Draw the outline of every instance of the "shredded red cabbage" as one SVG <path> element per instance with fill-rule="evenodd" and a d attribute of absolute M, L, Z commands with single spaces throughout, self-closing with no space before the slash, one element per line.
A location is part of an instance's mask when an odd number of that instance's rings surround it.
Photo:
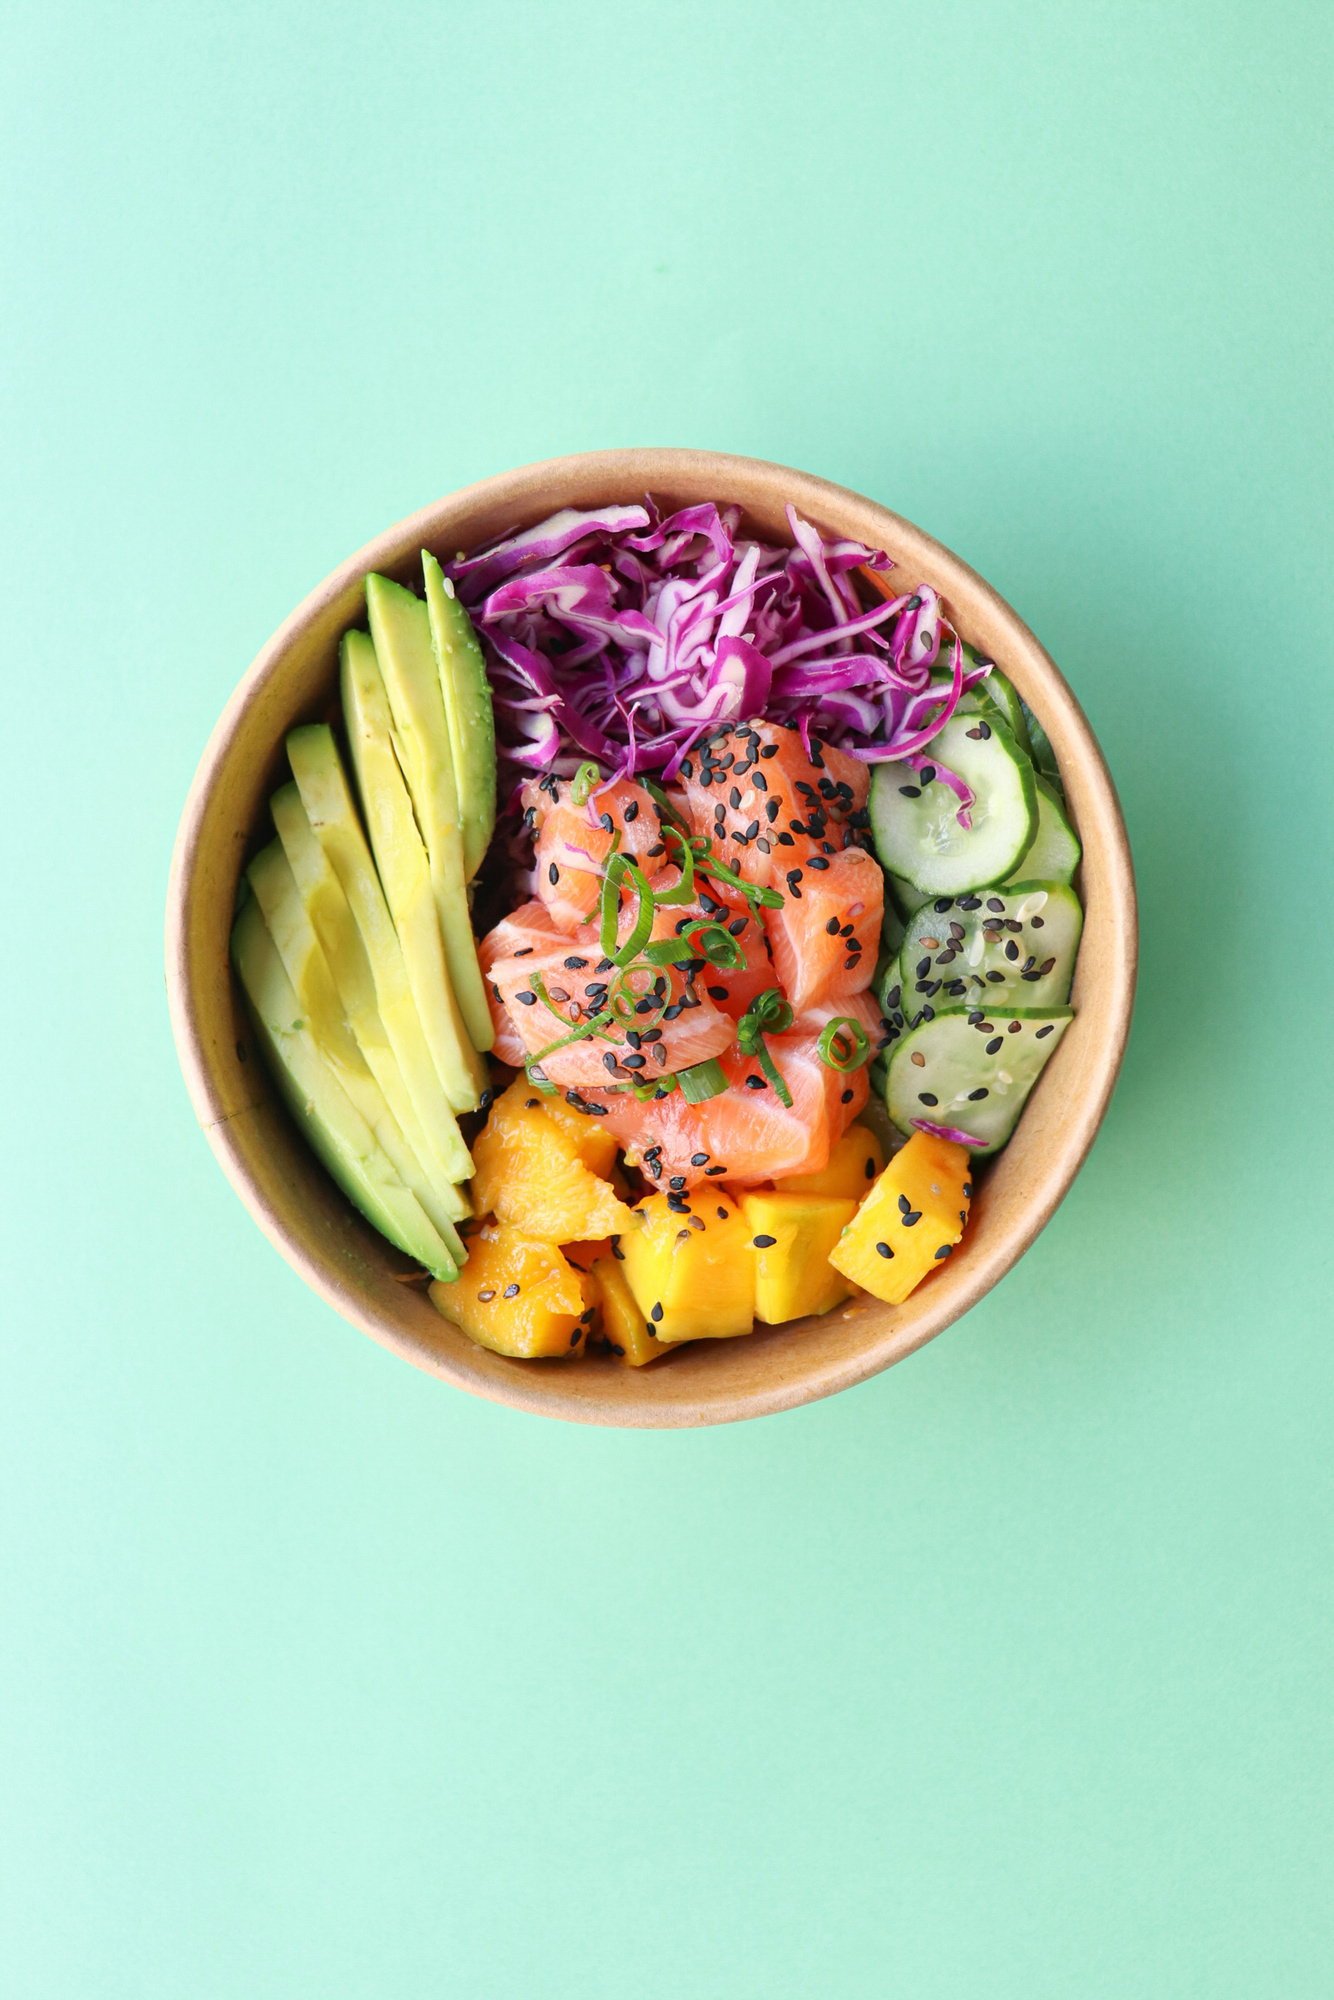
<path fill-rule="evenodd" d="M 886 554 L 850 540 L 826 541 L 788 505 L 793 547 L 776 547 L 740 536 L 741 509 L 705 502 L 662 517 L 650 497 L 643 505 L 560 511 L 546 521 L 445 566 L 480 635 L 493 691 L 499 754 L 518 770 L 572 774 L 582 759 L 595 758 L 609 775 L 660 774 L 670 782 L 695 742 L 726 723 L 763 717 L 793 726 L 865 761 L 927 761 L 921 753 L 988 668 L 965 668 L 963 649 L 930 585 L 893 597 L 883 579 L 893 566 Z M 973 796 L 958 775 L 936 766 L 967 812 Z M 948 683 L 932 676 L 944 639 L 951 640 Z M 868 608 L 853 578 L 858 571 L 875 603 Z"/>

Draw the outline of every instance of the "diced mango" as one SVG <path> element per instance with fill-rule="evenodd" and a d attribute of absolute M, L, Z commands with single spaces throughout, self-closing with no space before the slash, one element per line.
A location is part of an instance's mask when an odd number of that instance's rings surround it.
<path fill-rule="evenodd" d="M 473 1198 L 478 1215 L 494 1214 L 497 1219 L 549 1243 L 602 1238 L 629 1227 L 631 1211 L 579 1154 L 582 1133 L 572 1135 L 560 1118 L 548 1110 L 539 1092 L 521 1075 L 493 1105 L 486 1126 L 474 1144 Z M 564 1105 L 560 1109 L 574 1119 L 580 1116 Z"/>
<path fill-rule="evenodd" d="M 662 1343 L 654 1337 L 632 1293 L 621 1266 L 609 1247 L 606 1254 L 598 1257 L 593 1264 L 591 1277 L 600 1310 L 602 1329 L 613 1354 L 630 1366 L 641 1366 L 671 1351 L 670 1345 Z"/>
<path fill-rule="evenodd" d="M 659 1342 L 678 1342 L 698 1338 L 727 1338 L 752 1331 L 755 1296 L 755 1265 L 743 1218 L 734 1201 L 719 1188 L 698 1189 L 691 1197 L 659 1195 L 648 1196 L 633 1212 L 632 1225 L 619 1236 L 623 1272 L 634 1299 Z"/>
<path fill-rule="evenodd" d="M 619 1143 L 615 1135 L 607 1131 L 604 1119 L 577 1111 L 558 1093 L 540 1095 L 540 1107 L 573 1143 L 576 1155 L 583 1165 L 600 1178 L 608 1180 L 612 1179 Z M 540 1093 L 529 1088 L 520 1092 L 524 1102 Z"/>
<path fill-rule="evenodd" d="M 854 1123 L 832 1149 L 825 1169 L 820 1173 L 787 1177 L 774 1184 L 783 1194 L 803 1194 L 827 1196 L 861 1202 L 885 1164 L 883 1147 L 877 1135 L 866 1126 Z"/>
<path fill-rule="evenodd" d="M 969 1154 L 963 1146 L 918 1131 L 890 1162 L 829 1255 L 830 1264 L 880 1299 L 902 1304 L 923 1278 L 944 1263 L 963 1234 L 972 1193 Z"/>
<path fill-rule="evenodd" d="M 739 1198 L 756 1266 L 755 1317 L 771 1325 L 827 1311 L 850 1296 L 855 1287 L 827 1261 L 843 1230 L 856 1213 L 857 1201 L 826 1196 L 788 1193 L 784 1183 L 778 1192 L 748 1191 Z"/>
<path fill-rule="evenodd" d="M 588 1280 L 568 1264 L 554 1244 L 537 1240 L 507 1223 L 488 1224 L 468 1236 L 469 1258 L 459 1278 L 451 1283 L 433 1282 L 428 1291 L 437 1309 L 472 1340 L 496 1353 L 514 1358 L 571 1357 L 581 1352 L 594 1311 Z"/>

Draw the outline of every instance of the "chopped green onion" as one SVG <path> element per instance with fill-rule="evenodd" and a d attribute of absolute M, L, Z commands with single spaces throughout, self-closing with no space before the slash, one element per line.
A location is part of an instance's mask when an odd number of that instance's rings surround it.
<path fill-rule="evenodd" d="M 766 1032 L 781 1033 L 791 1026 L 795 1015 L 777 987 L 771 987 L 757 995 L 738 1022 L 737 1041 L 743 1054 L 756 1060 L 785 1108 L 792 1108 L 793 1101 L 788 1086 L 773 1061 L 764 1039 Z"/>
<path fill-rule="evenodd" d="M 820 1058 L 828 1066 L 843 1074 L 856 1069 L 865 1063 L 871 1052 L 870 1040 L 863 1026 L 851 1017 L 836 1017 L 827 1024 L 819 1037 L 817 1047 Z"/>
<path fill-rule="evenodd" d="M 678 1086 L 687 1103 L 697 1104 L 723 1094 L 728 1088 L 728 1079 L 717 1058 L 711 1058 L 680 1071 L 677 1076 Z"/>
<path fill-rule="evenodd" d="M 580 764 L 571 783 L 570 800 L 573 805 L 582 806 L 586 804 L 593 789 L 601 783 L 601 773 L 597 762 L 588 761 Z"/>

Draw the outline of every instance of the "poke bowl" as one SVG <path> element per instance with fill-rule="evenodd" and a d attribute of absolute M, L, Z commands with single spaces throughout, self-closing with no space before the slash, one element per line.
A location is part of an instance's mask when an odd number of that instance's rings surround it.
<path fill-rule="evenodd" d="M 507 472 L 450 495 L 387 531 L 325 578 L 267 643 L 220 716 L 189 793 L 173 857 L 167 908 L 167 981 L 174 1036 L 198 1120 L 233 1187 L 283 1257 L 341 1316 L 419 1368 L 487 1399 L 566 1420 L 657 1428 L 728 1421 L 793 1407 L 865 1380 L 933 1338 L 985 1295 L 1029 1247 L 1070 1187 L 1106 1112 L 1129 1033 L 1138 946 L 1133 867 L 1115 789 L 1093 732 L 1062 674 L 1016 613 L 962 560 L 886 507 L 816 477 L 752 459 L 689 449 L 586 453 Z M 428 627 L 445 680 L 450 631 L 465 627 L 478 682 L 456 688 L 461 729 L 492 730 L 488 678 L 497 697 L 500 781 L 468 788 L 473 759 L 456 753 L 455 813 L 436 843 L 429 758 L 398 709 L 395 618 Z M 547 1234 L 602 1240 L 604 1288 L 570 1244 L 569 1341 L 496 1351 L 479 1298 L 499 1314 L 527 1270 L 495 1263 L 527 1219 L 549 1155 L 594 1220 Z M 713 534 L 725 581 L 708 602 L 712 643 L 680 709 L 639 708 L 607 679 L 607 702 L 572 720 L 567 667 L 657 642 L 640 606 L 698 603 Z M 756 1158 L 737 1165 L 762 1108 L 764 1134 L 787 1132 L 806 1102 L 829 1103 L 832 1126 L 792 1187 L 811 1190 L 780 1272 L 770 1215 L 803 1199 Z M 812 1292 L 809 1213 L 833 1213 L 824 1168 L 839 1140 L 868 1130 L 865 1201 L 828 1254 L 845 1278 Z M 908 1164 L 922 1147 L 966 1192 L 926 1272 L 892 1290 L 923 1238 Z M 628 1243 L 648 1241 L 650 1212 L 662 1223 L 658 1282 L 630 1266 L 648 1366 L 630 1366 L 611 1313 Z M 319 1051 L 344 1043 L 370 1129 L 414 1170 L 429 1148 L 451 1186 L 391 1170 L 356 1107 L 328 1113 Z M 838 870 L 886 880 L 882 906 L 827 900 Z M 565 624 L 553 680 L 534 650 L 538 596 Z M 438 1130 L 412 1079 L 425 1023 L 424 1090 L 463 1072 Z M 758 1263 L 771 1308 L 729 1323 L 725 1292 L 741 1269 L 753 1304 Z M 680 1282 L 715 1226 L 677 1326 L 652 1293 Z M 354 964 L 330 930 L 330 896 L 355 913 Z M 855 661 L 897 689 L 875 719 Z M 398 1000 L 381 981 L 377 923 L 400 972 Z M 434 1028 L 421 965 L 447 966 Z M 788 623 L 755 624 L 757 575 Z M 549 849 L 561 812 L 589 826 Z M 980 849 L 1007 841 L 963 874 L 950 856 Z M 1019 802 L 991 806 L 993 766 Z M 832 607 L 801 622 L 819 584 Z M 450 840 L 467 867 L 434 865 Z M 302 984 L 301 953 L 319 969 L 317 989 Z"/>

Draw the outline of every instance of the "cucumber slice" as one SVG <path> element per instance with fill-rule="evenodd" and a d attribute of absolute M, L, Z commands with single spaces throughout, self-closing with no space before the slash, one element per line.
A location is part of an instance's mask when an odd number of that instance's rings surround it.
<path fill-rule="evenodd" d="M 1006 725 L 981 713 L 953 716 L 931 743 L 926 753 L 960 775 L 975 793 L 971 831 L 959 825 L 957 796 L 942 783 L 904 763 L 880 764 L 876 769 L 870 793 L 870 815 L 877 853 L 883 867 L 929 896 L 953 895 L 1004 880 L 1033 842 L 1038 827 L 1034 770 Z"/>
<path fill-rule="evenodd" d="M 965 666 L 970 669 L 989 664 L 990 671 L 986 679 L 962 695 L 955 713 L 981 713 L 993 720 L 995 711 L 1011 731 L 1017 745 L 1027 755 L 1032 756 L 1027 716 L 1023 703 L 1008 678 L 972 646 L 964 641 Z M 937 674 L 932 678 L 943 687 L 951 686 L 952 676 Z"/>
<path fill-rule="evenodd" d="M 884 902 L 881 931 L 882 950 L 889 954 L 896 954 L 901 944 L 904 933 L 904 922 L 891 898 L 887 897 Z"/>
<path fill-rule="evenodd" d="M 905 919 L 930 898 L 928 892 L 921 890 L 901 876 L 887 872 L 887 880 L 890 886 L 897 912 Z"/>
<path fill-rule="evenodd" d="M 245 901 L 232 932 L 232 956 L 266 1060 L 298 1126 L 337 1184 L 372 1225 L 398 1248 L 447 1283 L 456 1279 L 459 1270 L 446 1242 L 431 1223 L 414 1194 L 403 1184 L 373 1133 L 318 1048 L 255 898 Z"/>
<path fill-rule="evenodd" d="M 1021 881 L 1070 883 L 1081 857 L 1081 847 L 1068 818 L 1062 799 L 1047 779 L 1037 776 L 1036 783 L 1038 806 L 1038 824 L 1032 844 L 1004 885 L 1007 889 Z"/>
<path fill-rule="evenodd" d="M 1046 1009 L 1067 1003 L 1084 918 L 1079 900 L 1069 885 L 1055 881 L 1028 881 L 1009 887 L 929 902 L 911 918 L 900 953 L 903 1009 L 914 1022 L 924 1005 L 933 1004 L 938 1012 L 963 1003 L 990 1008 Z"/>
<path fill-rule="evenodd" d="M 917 1120 L 966 1132 L 977 1142 L 969 1149 L 978 1157 L 996 1153 L 1009 1139 L 1031 1090 L 1074 1015 L 1069 1008 L 985 1012 L 957 1007 L 936 1014 L 913 1029 L 890 1052 L 887 1101 L 891 1118 L 901 1131 L 911 1133 Z"/>
<path fill-rule="evenodd" d="M 1027 704 L 1023 704 L 1023 711 L 1027 722 L 1033 763 L 1040 777 L 1045 777 L 1063 797 L 1064 788 L 1055 754 L 1045 730 Z"/>

